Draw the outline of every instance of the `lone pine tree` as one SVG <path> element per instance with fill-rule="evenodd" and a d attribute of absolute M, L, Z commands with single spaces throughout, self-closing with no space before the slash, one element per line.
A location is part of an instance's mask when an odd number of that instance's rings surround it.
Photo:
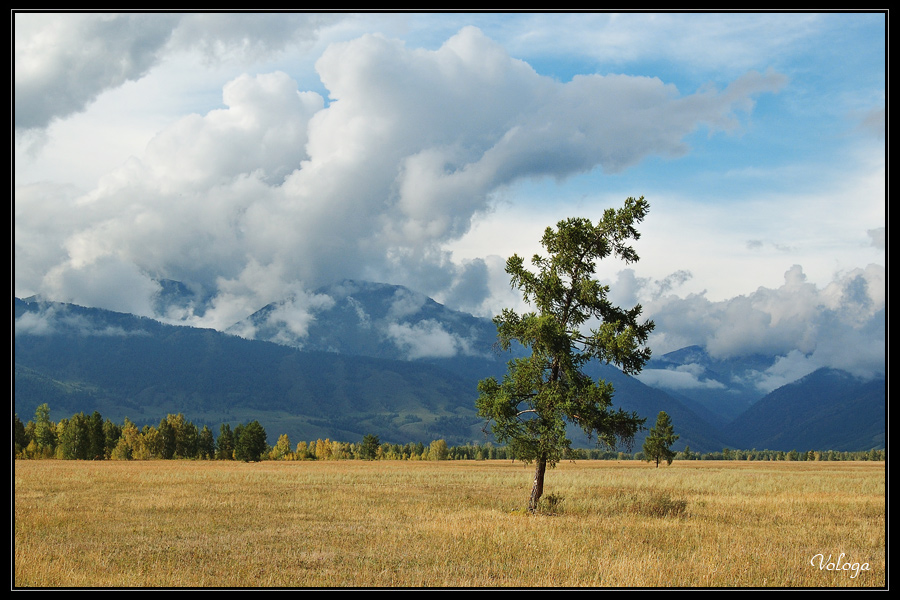
<path fill-rule="evenodd" d="M 657 469 L 661 460 L 665 460 L 670 466 L 676 453 L 671 450 L 671 446 L 680 436 L 674 433 L 674 429 L 670 418 L 666 412 L 663 411 L 659 413 L 655 426 L 651 428 L 643 444 L 643 451 L 647 462 L 655 460 Z"/>
<path fill-rule="evenodd" d="M 528 509 L 534 512 L 542 495 L 547 465 L 552 467 L 572 449 L 566 434 L 566 423 L 578 424 L 587 435 L 612 448 L 622 443 L 629 447 L 646 420 L 633 413 L 612 410 L 613 385 L 603 380 L 593 381 L 582 369 L 591 359 L 618 366 L 625 374 L 636 375 L 651 355 L 645 344 L 654 324 L 650 321 L 638 322 L 642 309 L 640 304 L 627 311 L 613 305 L 608 299 L 609 287 L 594 279 L 596 262 L 612 255 L 630 264 L 640 259 L 628 242 L 641 237 L 634 225 L 642 221 L 650 207 L 643 197 L 627 199 L 622 209 L 608 209 L 596 225 L 581 217 L 558 222 L 556 230 L 548 226 L 541 241 L 549 256 L 533 256 L 534 273 L 525 267 L 523 259 L 515 254 L 506 262 L 506 271 L 511 277 L 511 284 L 535 310 L 521 315 L 508 308 L 495 318 L 500 347 L 507 351 L 515 341 L 531 351 L 531 355 L 511 360 L 502 382 L 492 377 L 479 382 L 478 413 L 489 421 L 497 440 L 508 445 L 516 458 L 536 465 Z"/>

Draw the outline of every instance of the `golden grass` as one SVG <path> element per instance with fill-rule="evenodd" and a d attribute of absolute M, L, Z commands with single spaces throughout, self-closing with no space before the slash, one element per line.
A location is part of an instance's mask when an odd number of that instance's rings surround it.
<path fill-rule="evenodd" d="M 680 461 L 658 469 L 641 462 L 586 461 L 562 464 L 547 473 L 547 513 L 535 515 L 524 513 L 532 469 L 510 461 L 378 462 L 353 461 L 240 463 L 177 461 L 91 462 L 46 460 L 15 462 L 15 587 L 49 587 L 197 587 L 492 587 L 496 586 L 721 587 L 885 587 L 885 463 Z M 867 563 L 868 570 L 827 570 L 809 562 L 819 553 L 839 564 Z"/>

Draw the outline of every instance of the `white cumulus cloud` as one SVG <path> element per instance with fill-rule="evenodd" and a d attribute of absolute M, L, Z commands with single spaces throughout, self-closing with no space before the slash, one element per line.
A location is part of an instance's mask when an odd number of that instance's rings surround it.
<path fill-rule="evenodd" d="M 223 86 L 223 108 L 181 118 L 155 136 L 144 153 L 102 178 L 94 190 L 63 203 L 60 215 L 79 214 L 66 225 L 32 213 L 29 195 L 17 193 L 17 266 L 29 280 L 16 284 L 61 299 L 89 298 L 100 306 L 107 286 L 94 264 L 129 264 L 130 277 L 174 279 L 199 284 L 214 300 L 201 325 L 226 326 L 299 285 L 313 286 L 342 278 L 385 280 L 407 285 L 431 295 L 467 290 L 475 306 L 489 293 L 486 276 L 473 280 L 471 265 L 456 264 L 440 246 L 467 233 L 475 216 L 491 209 L 494 192 L 517 181 L 537 177 L 563 178 L 598 168 L 614 173 L 653 155 L 674 156 L 686 152 L 684 138 L 699 127 L 730 129 L 738 112 L 751 108 L 753 95 L 777 90 L 784 80 L 779 74 L 750 72 L 722 90 L 708 89 L 686 95 L 655 77 L 583 75 L 565 83 L 540 75 L 474 27 L 465 27 L 436 50 L 410 48 L 400 41 L 373 34 L 329 46 L 315 65 L 329 96 L 303 90 L 284 72 L 242 75 Z M 145 311 L 152 288 L 146 281 L 115 300 L 117 308 Z M 41 220 L 43 248 L 24 242 L 40 236 L 33 228 Z M 470 285 L 481 280 L 480 291 Z"/>

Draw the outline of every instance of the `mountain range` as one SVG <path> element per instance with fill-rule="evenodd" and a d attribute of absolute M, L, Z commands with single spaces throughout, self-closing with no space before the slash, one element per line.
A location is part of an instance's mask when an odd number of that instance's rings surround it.
<path fill-rule="evenodd" d="M 24 421 L 45 401 L 57 418 L 95 410 L 119 423 L 126 417 L 138 424 L 155 424 L 167 414 L 180 412 L 200 426 L 260 420 L 272 440 L 284 432 L 294 441 L 324 438 L 355 442 L 370 433 L 395 444 L 444 438 L 450 445 L 491 441 L 474 409 L 478 380 L 488 376 L 502 377 L 510 356 L 495 349 L 496 329 L 490 320 L 452 310 L 419 293 L 400 286 L 344 280 L 302 297 L 292 297 L 262 308 L 224 332 L 168 324 L 132 315 L 34 299 L 14 299 L 15 330 L 14 407 Z M 674 448 L 707 453 L 725 448 L 866 450 L 885 447 L 885 380 L 861 381 L 844 372 L 823 369 L 765 395 L 745 375 L 766 369 L 776 357 L 756 356 L 724 360 L 712 359 L 701 347 L 693 346 L 652 359 L 645 368 L 652 386 L 606 365 L 592 365 L 588 374 L 610 380 L 616 388 L 615 405 L 648 418 L 648 428 L 663 409 L 669 414 L 680 437 Z M 166 281 L 163 308 L 192 303 L 187 287 Z M 593 446 L 583 433 L 571 431 L 575 447 Z M 703 385 L 679 386 L 671 383 L 686 374 Z"/>

